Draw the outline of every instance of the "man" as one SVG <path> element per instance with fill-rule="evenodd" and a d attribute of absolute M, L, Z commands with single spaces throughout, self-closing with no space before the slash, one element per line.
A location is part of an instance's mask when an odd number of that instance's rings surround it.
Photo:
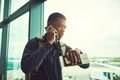
<path fill-rule="evenodd" d="M 48 19 L 47 24 L 46 30 L 47 30 L 44 36 L 42 41 L 44 44 L 45 45 L 40 44 L 39 46 L 39 40 L 36 38 L 34 38 L 28 41 L 27 45 L 25 47 L 22 58 L 21 63 L 21 68 L 22 70 L 25 74 L 30 73 L 31 73 L 30 80 L 62 80 L 62 70 L 60 62 L 59 57 L 60 56 L 62 55 L 61 50 L 60 44 L 60 40 L 64 34 L 66 27 L 66 19 L 64 15 L 60 13 L 54 13 L 50 15 Z M 81 51 L 77 49 L 75 50 L 71 50 L 73 49 L 66 45 L 66 51 L 65 56 L 70 63 L 71 65 L 75 65 L 79 63 L 80 63 L 79 53 L 80 55 L 81 53 Z M 85 65 L 80 66 L 84 68 L 85 68 L 89 67 L 89 64 L 85 64 Z M 48 27 L 51 26 L 53 27 Z"/>

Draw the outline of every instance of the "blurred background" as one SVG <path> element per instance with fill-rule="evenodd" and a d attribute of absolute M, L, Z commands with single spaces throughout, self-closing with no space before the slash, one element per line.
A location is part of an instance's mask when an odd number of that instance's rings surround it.
<path fill-rule="evenodd" d="M 21 70 L 20 65 L 21 58 L 22 56 L 23 50 L 28 40 L 35 37 L 36 36 L 43 35 L 45 32 L 44 27 L 46 27 L 47 21 L 48 16 L 52 13 L 55 12 L 59 12 L 65 15 L 67 19 L 67 27 L 64 36 L 61 40 L 63 42 L 70 46 L 74 49 L 74 48 L 78 48 L 82 50 L 83 52 L 87 54 L 90 62 L 90 67 L 87 69 L 83 69 L 78 66 L 74 66 L 66 67 L 63 68 L 63 80 L 113 80 L 117 80 L 120 76 L 120 22 L 120 1 L 118 0 L 76 0 L 72 1 L 68 0 L 0 0 L 0 46 L 0 80 L 24 80 L 24 74 Z"/>

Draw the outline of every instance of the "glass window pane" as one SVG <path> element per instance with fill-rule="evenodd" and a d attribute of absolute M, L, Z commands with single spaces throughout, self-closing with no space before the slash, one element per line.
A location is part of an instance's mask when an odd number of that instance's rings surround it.
<path fill-rule="evenodd" d="M 2 27 L 0 30 L 0 42 L 2 38 Z M 0 57 L 1 55 L 1 41 L 0 43 Z"/>
<path fill-rule="evenodd" d="M 18 9 L 23 6 L 23 5 L 29 1 L 30 0 L 11 0 L 11 15 L 13 13 Z"/>
<path fill-rule="evenodd" d="M 0 0 L 0 23 L 3 19 L 3 12 L 4 4 L 4 0 Z"/>
<path fill-rule="evenodd" d="M 10 34 L 9 43 L 8 58 L 7 73 L 7 80 L 11 79 L 12 80 L 24 80 L 24 75 L 22 71 L 21 72 L 21 68 L 20 63 L 23 51 L 25 45 L 28 40 L 28 31 L 29 17 L 29 13 L 27 13 L 23 15 L 12 22 L 10 24 Z"/>
<path fill-rule="evenodd" d="M 49 15 L 50 14 L 54 12 L 60 12 L 64 14 L 66 16 L 67 20 L 67 26 L 66 31 L 63 38 L 62 37 L 61 41 L 64 42 L 69 45 L 74 49 L 74 48 L 78 48 L 82 50 L 85 53 L 87 53 L 90 61 L 90 67 L 87 72 L 85 71 L 87 70 L 79 71 L 78 67 L 71 67 L 66 69 L 65 67 L 63 70 L 63 77 L 68 76 L 69 79 L 69 76 L 75 77 L 79 80 L 80 79 L 87 80 L 82 77 L 82 76 L 86 75 L 87 77 L 89 72 L 90 77 L 95 79 L 98 80 L 108 80 L 109 76 L 108 75 L 113 78 L 112 74 L 118 75 L 120 75 L 120 51 L 120 7 L 120 1 L 118 0 L 75 0 L 76 1 L 70 0 L 49 0 L 45 2 L 45 25 L 48 23 L 46 22 Z M 75 73 L 71 72 L 73 71 L 73 68 L 76 72 Z M 86 72 L 87 73 L 83 73 L 84 72 Z M 72 30 L 72 34 L 71 32 Z M 79 78 L 78 76 L 79 74 Z"/>

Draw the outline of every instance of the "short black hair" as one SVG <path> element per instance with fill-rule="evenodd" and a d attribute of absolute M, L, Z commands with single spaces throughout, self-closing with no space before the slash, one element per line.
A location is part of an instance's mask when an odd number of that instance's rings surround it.
<path fill-rule="evenodd" d="M 57 20 L 59 18 L 65 19 L 66 21 L 66 17 L 62 14 L 57 12 L 53 13 L 48 17 L 48 18 L 47 22 L 51 22 Z"/>

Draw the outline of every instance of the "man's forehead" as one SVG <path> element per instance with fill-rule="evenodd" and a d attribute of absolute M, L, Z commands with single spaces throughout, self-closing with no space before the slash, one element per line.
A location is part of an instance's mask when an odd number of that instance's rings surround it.
<path fill-rule="evenodd" d="M 66 22 L 66 20 L 62 18 L 57 18 L 55 22 L 57 23 L 61 23 L 65 24 Z"/>

